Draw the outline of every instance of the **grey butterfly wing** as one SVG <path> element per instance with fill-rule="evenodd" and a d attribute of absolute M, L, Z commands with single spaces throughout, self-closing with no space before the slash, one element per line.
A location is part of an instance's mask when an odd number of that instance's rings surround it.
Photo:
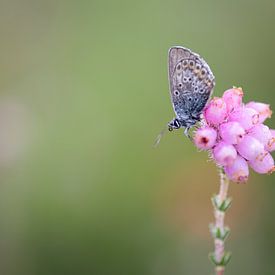
<path fill-rule="evenodd" d="M 172 78 L 176 65 L 180 60 L 184 59 L 188 59 L 190 56 L 191 52 L 189 49 L 178 46 L 174 46 L 176 47 L 172 47 L 169 49 L 168 58 L 168 66 L 170 85 L 170 91 L 172 87 L 172 81 L 171 83 Z"/>
<path fill-rule="evenodd" d="M 169 53 L 168 67 L 169 73 L 170 94 L 175 113 L 180 120 L 185 121 L 197 120 L 211 95 L 212 92 L 215 85 L 214 75 L 206 62 L 197 54 L 186 48 L 177 46 L 170 48 Z"/>

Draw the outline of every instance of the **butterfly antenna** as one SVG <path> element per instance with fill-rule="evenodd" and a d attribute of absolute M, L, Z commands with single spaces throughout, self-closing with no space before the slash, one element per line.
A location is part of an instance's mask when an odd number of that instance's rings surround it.
<path fill-rule="evenodd" d="M 167 131 L 168 130 L 167 127 L 167 125 L 160 133 L 157 137 L 153 146 L 155 149 L 159 144 L 161 139 Z"/>

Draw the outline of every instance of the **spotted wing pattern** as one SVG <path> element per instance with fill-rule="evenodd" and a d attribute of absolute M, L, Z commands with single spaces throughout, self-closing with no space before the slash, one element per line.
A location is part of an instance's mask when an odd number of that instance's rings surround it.
<path fill-rule="evenodd" d="M 210 96 L 215 85 L 214 76 L 211 70 L 205 61 L 197 54 L 186 48 L 180 47 L 172 47 L 169 51 L 169 76 L 171 100 L 177 117 L 182 123 L 183 125 L 194 124 L 199 118 Z"/>

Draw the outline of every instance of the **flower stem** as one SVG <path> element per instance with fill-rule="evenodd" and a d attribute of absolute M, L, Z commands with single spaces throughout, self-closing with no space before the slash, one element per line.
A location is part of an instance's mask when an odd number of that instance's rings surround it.
<path fill-rule="evenodd" d="M 222 169 L 220 171 L 220 189 L 218 195 L 213 196 L 212 200 L 214 207 L 215 224 L 210 226 L 212 235 L 213 235 L 215 249 L 211 256 L 211 259 L 214 263 L 216 267 L 215 268 L 216 275 L 224 275 L 225 265 L 229 262 L 231 254 L 224 251 L 224 244 L 225 240 L 229 234 L 230 231 L 229 228 L 224 225 L 225 211 L 230 207 L 231 203 L 231 198 L 228 198 L 227 196 L 229 184 L 229 180 Z"/>

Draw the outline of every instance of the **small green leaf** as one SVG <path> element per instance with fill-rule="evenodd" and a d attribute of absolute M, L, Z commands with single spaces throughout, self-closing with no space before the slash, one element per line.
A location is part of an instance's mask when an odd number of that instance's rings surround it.
<path fill-rule="evenodd" d="M 219 209 L 219 204 L 218 203 L 217 196 L 218 195 L 214 194 L 211 199 L 213 206 L 215 209 Z"/>
<path fill-rule="evenodd" d="M 212 253 L 209 253 L 209 258 L 212 263 L 217 266 L 218 265 L 220 264 L 216 261 L 215 255 L 212 251 Z"/>
<path fill-rule="evenodd" d="M 223 257 L 221 261 L 221 265 L 226 266 L 229 262 L 231 258 L 232 254 L 231 252 L 225 252 Z"/>
<path fill-rule="evenodd" d="M 227 198 L 220 203 L 219 201 L 218 194 L 217 196 L 216 194 L 212 196 L 211 200 L 214 208 L 220 211 L 224 212 L 230 207 L 232 202 L 232 198 Z"/>
<path fill-rule="evenodd" d="M 229 236 L 230 232 L 230 231 L 229 227 L 225 227 L 222 231 L 221 228 L 217 227 L 213 224 L 210 224 L 209 227 L 210 232 L 213 238 L 223 240 L 221 241 L 225 241 L 228 236 Z"/>
<path fill-rule="evenodd" d="M 219 209 L 220 211 L 224 212 L 231 206 L 232 202 L 232 198 L 228 197 L 230 198 L 225 199 L 219 207 Z"/>
<path fill-rule="evenodd" d="M 224 234 L 222 236 L 222 240 L 225 241 L 229 235 L 230 234 L 230 230 L 229 227 L 225 227 L 224 230 Z"/>
<path fill-rule="evenodd" d="M 216 229 L 216 238 L 221 239 L 222 233 L 220 228 L 218 226 Z"/>
<path fill-rule="evenodd" d="M 225 252 L 221 260 L 222 261 L 217 261 L 215 255 L 215 253 L 213 252 L 211 253 L 209 253 L 209 258 L 212 263 L 217 266 L 226 266 L 229 262 L 231 258 L 232 255 L 231 252 Z"/>

